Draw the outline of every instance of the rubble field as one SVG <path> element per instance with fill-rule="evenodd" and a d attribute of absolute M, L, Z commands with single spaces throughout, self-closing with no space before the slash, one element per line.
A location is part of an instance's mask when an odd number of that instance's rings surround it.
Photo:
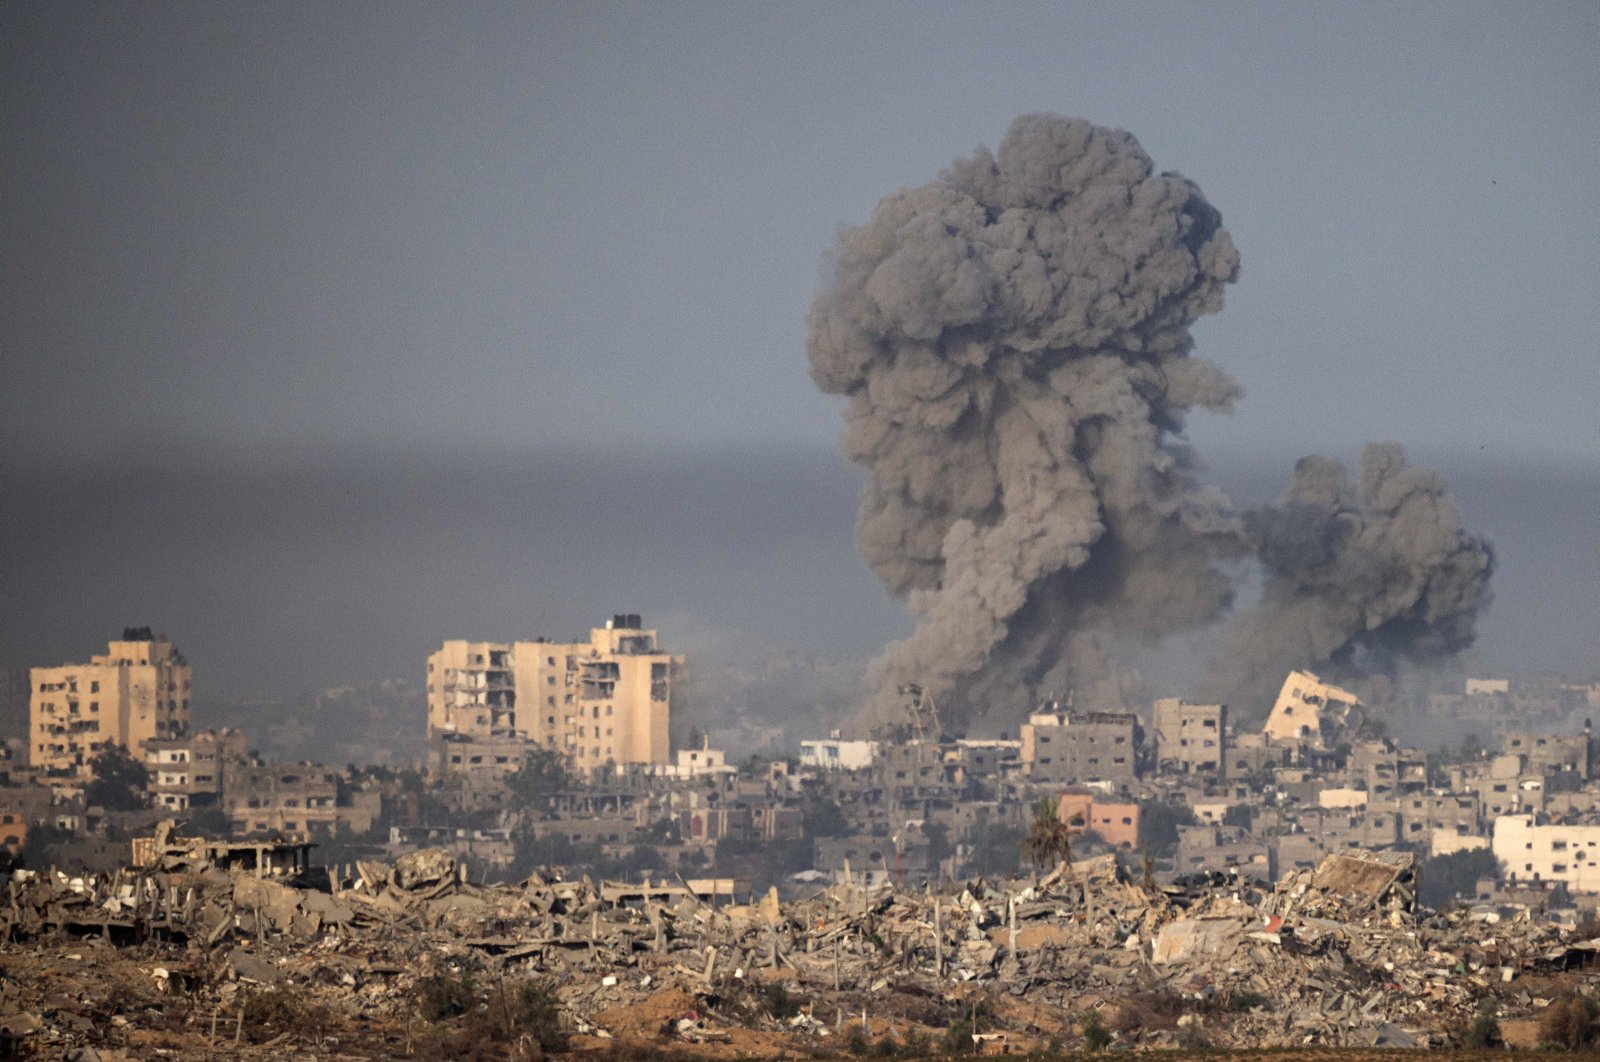
<path fill-rule="evenodd" d="M 1044 877 L 920 890 L 838 884 L 796 902 L 712 903 L 681 881 L 638 884 L 531 879 L 514 885 L 473 885 L 444 850 L 417 851 L 392 863 L 358 863 L 348 879 L 329 888 L 208 861 L 204 848 L 163 837 L 145 866 L 93 878 L 18 871 L 7 884 L 0 925 L 0 1058 L 536 1058 L 562 1051 L 628 1058 L 915 1057 L 949 1053 L 1038 1054 L 1133 1048 L 1173 1052 L 1270 1050 L 1283 1059 L 1354 1058 L 1388 1048 L 1469 1049 L 1491 1024 L 1508 1046 L 1537 1047 L 1600 981 L 1596 940 L 1581 940 L 1524 910 L 1493 924 L 1415 906 L 1416 868 L 1410 855 L 1346 851 L 1268 888 L 1217 877 L 1170 887 L 1132 881 L 1111 855 L 1064 865 Z"/>

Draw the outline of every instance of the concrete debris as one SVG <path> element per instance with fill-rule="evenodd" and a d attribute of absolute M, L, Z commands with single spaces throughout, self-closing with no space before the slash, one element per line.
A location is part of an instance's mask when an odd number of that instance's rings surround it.
<path fill-rule="evenodd" d="M 1102 1012 L 1114 1043 L 1149 1047 L 1204 1042 L 1219 1046 L 1443 1047 L 1488 999 L 1508 1021 L 1535 1015 L 1537 1005 L 1591 984 L 1597 945 L 1524 912 L 1487 927 L 1463 911 L 1435 913 L 1416 907 L 1416 863 L 1408 856 L 1347 850 L 1272 887 L 1222 877 L 1148 890 L 1130 879 L 1112 855 L 1065 865 L 1040 878 L 913 891 L 846 881 L 786 905 L 773 892 L 749 904 L 720 902 L 705 884 L 562 881 L 535 875 L 515 885 L 478 885 L 463 879 L 449 853 L 429 849 L 386 864 L 360 863 L 346 879 L 315 887 L 297 878 L 183 856 L 93 879 L 19 871 L 5 884 L 0 1034 L 39 1052 L 153 1052 L 158 1024 L 167 1057 L 208 1057 L 225 1041 L 244 1053 L 245 1001 L 264 991 L 302 993 L 326 1011 L 319 1039 L 339 1027 L 346 1056 L 365 1035 L 376 1055 L 399 1052 L 416 1032 L 419 993 L 441 976 L 538 977 L 556 986 L 563 1024 L 577 1042 L 722 1043 L 745 1055 L 778 1054 L 859 1029 L 874 1038 L 936 1035 L 985 1006 L 993 1027 L 968 1029 L 980 1047 L 1016 1051 L 1079 1042 L 1073 1015 Z"/>

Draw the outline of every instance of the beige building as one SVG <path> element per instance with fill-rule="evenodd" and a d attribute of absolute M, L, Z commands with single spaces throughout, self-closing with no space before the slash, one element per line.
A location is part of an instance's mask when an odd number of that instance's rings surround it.
<path fill-rule="evenodd" d="M 1326 740 L 1332 740 L 1343 731 L 1360 722 L 1362 705 L 1359 698 L 1353 693 L 1322 682 L 1315 674 L 1303 671 L 1293 671 L 1287 677 L 1263 729 L 1264 735 L 1279 741 L 1321 745 Z"/>
<path fill-rule="evenodd" d="M 1162 769 L 1185 774 L 1206 774 L 1221 777 L 1226 773 L 1226 740 L 1227 710 L 1225 705 L 1199 705 L 1186 703 L 1179 698 L 1162 698 L 1153 702 L 1153 725 L 1157 759 Z"/>
<path fill-rule="evenodd" d="M 189 728 L 192 669 L 170 641 L 152 636 L 148 628 L 125 629 L 122 640 L 110 642 L 107 654 L 92 656 L 90 663 L 30 669 L 29 752 L 31 765 L 53 779 L 82 779 L 90 775 L 89 763 L 102 748 L 118 744 L 140 759 L 147 739 L 179 737 Z"/>
<path fill-rule="evenodd" d="M 225 764 L 245 760 L 247 742 L 244 733 L 231 727 L 218 730 L 207 730 L 177 738 L 150 739 L 145 744 L 144 760 L 150 776 L 148 787 L 156 806 L 180 812 L 192 809 L 219 805 L 222 799 Z"/>
<path fill-rule="evenodd" d="M 576 768 L 586 773 L 607 764 L 665 764 L 669 763 L 668 727 L 672 677 L 683 659 L 659 651 L 656 631 L 643 628 L 639 615 L 626 613 L 591 631 L 589 642 L 522 641 L 507 643 L 448 641 L 427 660 L 429 734 L 456 734 L 479 743 L 528 739 L 566 754 Z"/>

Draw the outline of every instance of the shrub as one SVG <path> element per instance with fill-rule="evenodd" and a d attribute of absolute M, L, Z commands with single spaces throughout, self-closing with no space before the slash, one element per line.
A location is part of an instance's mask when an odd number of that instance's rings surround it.
<path fill-rule="evenodd" d="M 1545 1011 L 1540 1022 L 1540 1035 L 1543 1042 L 1569 1050 L 1577 1050 L 1593 1038 L 1597 1006 L 1593 1000 L 1582 996 L 1570 996 L 1552 1003 Z"/>
<path fill-rule="evenodd" d="M 1475 1015 L 1462 1032 L 1460 1038 L 1464 1046 L 1483 1048 L 1496 1046 L 1501 1040 L 1496 1004 L 1492 999 L 1485 999 Z"/>
<path fill-rule="evenodd" d="M 417 1012 L 425 1021 L 436 1022 L 461 1015 L 471 1009 L 475 1003 L 475 987 L 471 977 L 445 973 L 439 973 L 423 979 L 417 984 Z"/>
<path fill-rule="evenodd" d="M 560 1021 L 561 1003 L 553 981 L 525 979 L 510 985 L 502 981 L 491 994 L 490 1005 L 491 1022 L 508 1042 L 526 1038 L 536 1042 L 545 1051 L 557 1051 L 566 1048 L 567 1038 Z"/>
<path fill-rule="evenodd" d="M 244 1002 L 242 1008 L 244 1033 L 254 1042 L 274 1039 L 285 1034 L 319 1041 L 333 1015 L 326 1007 L 311 1001 L 297 988 L 290 986 L 276 986 L 250 995 Z"/>
<path fill-rule="evenodd" d="M 974 1035 L 986 1032 L 992 1027 L 993 1019 L 992 1012 L 986 1003 L 980 1001 L 971 1007 L 967 1013 L 950 1024 L 945 1033 L 944 1040 L 945 1052 L 951 1054 L 969 1054 L 977 1052 L 977 1045 L 973 1039 Z"/>
<path fill-rule="evenodd" d="M 798 1000 L 791 996 L 786 985 L 781 982 L 773 982 L 764 988 L 762 993 L 764 1009 L 774 1018 L 780 1020 L 787 1020 L 794 1017 L 800 1013 L 800 1005 Z"/>
<path fill-rule="evenodd" d="M 1111 1044 L 1111 1033 L 1106 1027 L 1098 1011 L 1090 1011 L 1084 1014 L 1080 1021 L 1085 1046 L 1088 1050 L 1098 1052 L 1106 1049 Z"/>

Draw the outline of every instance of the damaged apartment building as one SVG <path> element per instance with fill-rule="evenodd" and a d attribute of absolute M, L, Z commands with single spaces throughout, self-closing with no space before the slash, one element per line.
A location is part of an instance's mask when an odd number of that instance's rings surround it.
<path fill-rule="evenodd" d="M 660 651 L 656 631 L 644 628 L 639 614 L 619 614 L 591 632 L 588 642 L 519 641 L 508 643 L 447 641 L 426 662 L 430 766 L 438 773 L 464 776 L 470 781 L 492 783 L 517 770 L 530 743 L 561 752 L 585 776 L 604 766 L 669 764 L 668 727 L 674 672 L 682 667 L 682 658 Z"/>
<path fill-rule="evenodd" d="M 1134 781 L 1140 771 L 1139 752 L 1144 733 L 1136 715 L 1128 712 L 1089 711 L 1053 703 L 1046 710 L 1032 713 L 1021 729 L 1021 761 L 1030 780 L 1037 784 L 1067 784 L 1096 781 L 1122 783 Z"/>
<path fill-rule="evenodd" d="M 78 784 L 91 776 L 90 762 L 103 750 L 117 745 L 136 753 L 148 740 L 176 737 L 188 731 L 192 669 L 170 640 L 153 635 L 149 628 L 126 628 L 121 639 L 110 642 L 106 653 L 92 656 L 89 663 L 31 668 L 28 747 L 30 766 L 49 784 Z"/>

